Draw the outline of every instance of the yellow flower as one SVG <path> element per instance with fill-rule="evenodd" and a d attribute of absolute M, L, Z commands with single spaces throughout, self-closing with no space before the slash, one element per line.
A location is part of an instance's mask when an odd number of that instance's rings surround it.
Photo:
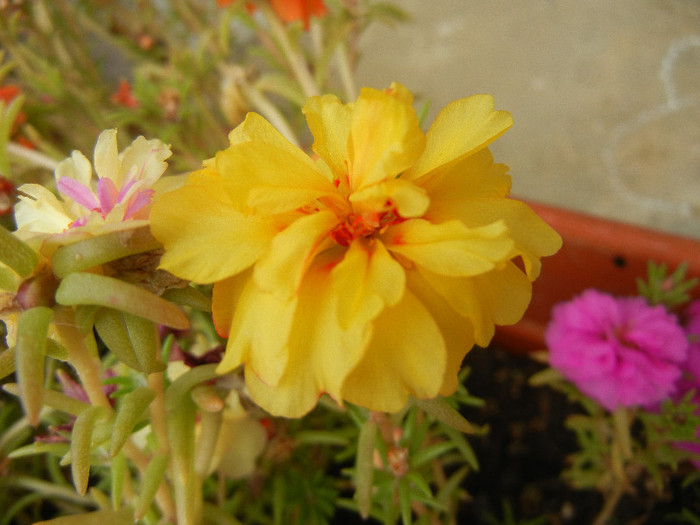
<path fill-rule="evenodd" d="M 203 283 L 214 283 L 213 309 L 216 328 L 230 339 L 219 372 L 225 373 L 245 363 L 246 382 L 254 401 L 274 415 L 299 416 L 313 408 L 322 393 L 378 411 L 394 412 L 402 408 L 410 397 L 427 398 L 454 393 L 461 361 L 473 344 L 488 345 L 496 325 L 518 322 L 530 300 L 532 282 L 540 272 L 540 258 L 558 251 L 561 238 L 523 203 L 507 198 L 511 185 L 506 166 L 494 163 L 487 146 L 513 124 L 509 113 L 493 110 L 493 98 L 483 94 L 455 101 L 444 108 L 426 134 L 420 130 L 409 90 L 395 83 L 386 91 L 364 88 L 356 102 L 344 105 L 332 95 L 310 98 L 303 109 L 314 138 L 314 159 L 288 143 L 264 118 L 252 113 L 230 135 L 230 147 L 206 162 L 203 169 L 190 175 L 182 188 L 163 195 L 153 206 L 151 222 L 154 235 L 166 246 L 161 266 L 180 277 Z"/>
<path fill-rule="evenodd" d="M 120 154 L 117 148 L 116 129 L 102 131 L 97 141 L 94 152 L 94 163 L 97 179 L 93 180 L 93 169 L 88 159 L 80 151 L 73 151 L 70 157 L 59 163 L 55 171 L 55 176 L 59 197 L 39 184 L 24 184 L 17 189 L 20 194 L 19 201 L 15 207 L 15 216 L 18 228 L 16 234 L 25 240 L 42 239 L 52 236 L 60 237 L 60 243 L 78 240 L 86 236 L 135 228 L 146 225 L 154 192 L 153 187 L 168 166 L 164 161 L 171 155 L 170 147 L 157 140 L 147 140 L 140 136 Z"/>

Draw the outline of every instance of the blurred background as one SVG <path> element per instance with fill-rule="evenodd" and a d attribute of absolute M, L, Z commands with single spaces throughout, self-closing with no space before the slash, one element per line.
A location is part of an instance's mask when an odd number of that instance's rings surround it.
<path fill-rule="evenodd" d="M 412 21 L 391 28 L 375 24 L 363 37 L 358 84 L 380 87 L 396 80 L 408 86 L 420 100 L 432 102 L 427 123 L 451 100 L 481 92 L 494 94 L 497 108 L 512 112 L 515 125 L 491 147 L 497 161 L 510 165 L 515 196 L 700 239 L 700 0 L 615 0 L 513 2 L 509 0 L 403 0 L 395 3 L 412 15 Z"/>

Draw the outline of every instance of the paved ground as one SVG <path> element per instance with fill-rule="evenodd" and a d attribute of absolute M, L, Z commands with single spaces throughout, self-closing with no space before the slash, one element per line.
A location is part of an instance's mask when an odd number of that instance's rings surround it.
<path fill-rule="evenodd" d="M 396 79 L 432 103 L 429 121 L 449 100 L 484 91 L 495 96 L 497 108 L 511 111 L 516 125 L 492 147 L 497 160 L 509 165 L 514 178 L 513 194 L 522 197 L 700 238 L 700 0 L 392 0 L 412 15 L 414 21 L 392 28 L 376 26 L 365 35 L 359 76 L 363 85 L 383 86 Z"/>

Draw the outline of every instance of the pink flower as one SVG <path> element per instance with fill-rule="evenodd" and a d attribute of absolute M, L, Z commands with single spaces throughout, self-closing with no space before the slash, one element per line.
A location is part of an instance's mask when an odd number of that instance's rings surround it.
<path fill-rule="evenodd" d="M 678 383 L 678 399 L 691 389 L 696 390 L 692 400 L 698 407 L 697 411 L 700 411 L 700 300 L 696 300 L 689 304 L 685 311 L 685 330 L 689 343 L 688 356 L 683 368 L 683 376 Z M 679 447 L 685 450 L 696 454 L 700 457 L 700 427 L 698 427 L 696 434 L 696 441 L 692 442 L 677 443 Z M 691 461 L 697 469 L 700 469 L 700 460 Z"/>
<path fill-rule="evenodd" d="M 688 353 L 688 341 L 675 316 L 667 312 L 663 306 L 650 306 L 641 298 L 618 298 L 593 290 L 587 290 L 571 301 L 555 306 L 545 336 L 550 352 L 550 364 L 572 382 L 586 395 L 592 398 L 611 411 L 621 406 L 651 406 L 673 395 Z"/>

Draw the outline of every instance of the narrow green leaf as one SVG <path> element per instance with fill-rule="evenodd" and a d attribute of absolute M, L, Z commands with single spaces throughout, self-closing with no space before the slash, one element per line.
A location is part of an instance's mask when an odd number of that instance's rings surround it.
<path fill-rule="evenodd" d="M 71 469 L 74 485 L 78 494 L 86 495 L 89 477 L 90 463 L 90 456 L 92 437 L 96 422 L 107 414 L 105 407 L 91 406 L 77 416 L 73 426 L 70 451 L 71 463 Z"/>
<path fill-rule="evenodd" d="M 24 410 L 31 424 L 36 427 L 39 422 L 39 413 L 43 404 L 44 388 L 44 367 L 49 326 L 53 317 L 53 311 L 46 307 L 35 307 L 23 312 L 18 320 L 17 339 L 15 350 L 16 371 L 20 392 L 20 399 Z"/>
<path fill-rule="evenodd" d="M 13 234 L 3 227 L 0 227 L 0 260 L 22 277 L 26 277 L 30 275 L 38 263 L 38 258 L 36 253 L 26 244 Z"/>
<path fill-rule="evenodd" d="M 475 432 L 474 426 L 470 423 L 442 397 L 438 397 L 431 399 L 414 399 L 415 404 L 429 415 L 455 429 L 468 434 Z"/>
<path fill-rule="evenodd" d="M 399 505 L 401 513 L 402 525 L 412 525 L 412 513 L 411 506 L 412 500 L 409 480 L 404 477 L 398 479 L 398 487 Z"/>
<path fill-rule="evenodd" d="M 434 444 L 420 450 L 410 458 L 410 463 L 412 467 L 417 468 L 443 455 L 454 448 L 455 448 L 455 444 L 451 442 L 441 442 Z"/>
<path fill-rule="evenodd" d="M 160 453 L 155 455 L 149 463 L 142 481 L 140 492 L 134 514 L 134 519 L 138 520 L 142 519 L 149 509 L 154 499 L 158 489 L 164 477 L 170 458 L 169 454 Z"/>
<path fill-rule="evenodd" d="M 133 314 L 163 325 L 178 329 L 184 329 L 189 328 L 189 322 L 186 316 L 173 304 L 139 287 L 114 278 L 88 273 L 70 273 L 61 283 L 56 293 L 56 300 L 59 304 L 68 305 L 79 305 L 83 304 L 104 306 Z"/>
<path fill-rule="evenodd" d="M 162 247 L 158 241 L 151 235 L 148 226 L 134 231 L 118 232 L 97 236 L 60 247 L 55 253 L 52 259 L 52 265 L 54 273 L 57 277 L 62 278 L 73 272 L 79 272 L 131 255 L 157 249 Z"/>
<path fill-rule="evenodd" d="M 122 397 L 117 409 L 110 445 L 110 453 L 113 457 L 119 452 L 128 439 L 132 432 L 134 427 L 139 421 L 146 410 L 155 397 L 155 392 L 147 387 L 140 387 Z"/>
<path fill-rule="evenodd" d="M 132 525 L 134 522 L 133 511 L 129 508 L 125 508 L 118 510 L 101 510 L 83 514 L 75 515 L 75 514 L 35 523 L 34 525 L 103 525 L 107 524 L 112 525 Z"/>
<path fill-rule="evenodd" d="M 111 479 L 111 494 L 112 508 L 115 510 L 119 509 L 121 505 L 123 496 L 125 476 L 127 467 L 126 457 L 125 453 L 122 451 L 112 458 L 110 469 Z"/>
<path fill-rule="evenodd" d="M 448 506 L 451 500 L 455 500 L 455 493 L 460 490 L 461 484 L 465 477 L 470 471 L 470 467 L 465 465 L 451 475 L 437 493 L 435 498 L 438 503 L 444 506 Z"/>
<path fill-rule="evenodd" d="M 377 423 L 368 418 L 360 430 L 356 460 L 355 483 L 356 490 L 355 495 L 358 505 L 360 514 L 363 519 L 367 519 L 370 513 L 374 467 L 373 459 L 377 430 Z"/>

